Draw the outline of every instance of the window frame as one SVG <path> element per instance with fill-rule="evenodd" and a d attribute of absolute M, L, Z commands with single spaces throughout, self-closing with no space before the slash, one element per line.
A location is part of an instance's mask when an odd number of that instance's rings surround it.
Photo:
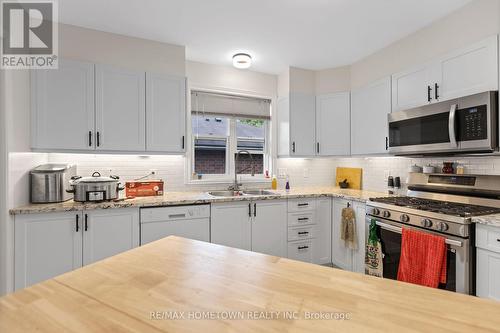
<path fill-rule="evenodd" d="M 235 160 L 234 155 L 236 152 L 237 143 L 236 132 L 236 119 L 256 119 L 258 118 L 244 115 L 226 116 L 230 121 L 228 153 L 226 155 L 226 172 L 224 175 L 218 174 L 204 174 L 201 179 L 194 179 L 193 174 L 195 169 L 194 142 L 195 137 L 192 130 L 192 109 L 190 104 L 191 98 L 188 98 L 187 119 L 187 134 L 190 139 L 186 152 L 185 182 L 187 185 L 216 184 L 230 184 L 234 182 L 234 166 Z M 263 174 L 256 175 L 252 177 L 250 174 L 238 174 L 238 180 L 245 183 L 270 183 L 274 163 L 273 150 L 273 142 L 272 129 L 274 125 L 272 118 L 265 120 L 265 130 L 264 149 L 262 153 L 249 151 L 253 154 L 264 154 L 263 161 L 264 161 Z M 216 90 L 191 86 L 188 90 L 189 92 L 188 96 L 191 96 L 192 91 L 201 91 L 211 93 L 222 93 L 245 97 L 271 99 L 271 115 L 274 103 L 274 98 L 269 96 L 235 93 L 234 91 Z M 269 173 L 269 178 L 264 177 L 267 169 Z"/>

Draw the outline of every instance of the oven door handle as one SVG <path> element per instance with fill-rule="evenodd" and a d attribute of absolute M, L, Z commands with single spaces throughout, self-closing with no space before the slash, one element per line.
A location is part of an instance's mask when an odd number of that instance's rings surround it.
<path fill-rule="evenodd" d="M 382 228 L 383 229 L 401 234 L 402 232 L 402 228 L 378 221 L 376 221 L 376 225 Z M 446 244 L 458 247 L 462 247 L 462 242 L 450 239 L 445 239 L 445 242 Z"/>
<path fill-rule="evenodd" d="M 450 142 L 453 147 L 457 147 L 458 146 L 456 138 L 456 116 L 457 104 L 453 104 L 450 108 L 449 119 L 448 128 L 449 126 L 449 138 Z"/>

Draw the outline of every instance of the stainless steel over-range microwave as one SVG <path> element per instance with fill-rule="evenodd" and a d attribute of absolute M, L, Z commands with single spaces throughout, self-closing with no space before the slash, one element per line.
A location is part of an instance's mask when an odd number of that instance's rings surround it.
<path fill-rule="evenodd" d="M 402 155 L 476 153 L 494 152 L 498 146 L 498 91 L 491 91 L 420 107 L 388 114 L 389 140 L 389 145 L 388 149 L 391 154 Z"/>

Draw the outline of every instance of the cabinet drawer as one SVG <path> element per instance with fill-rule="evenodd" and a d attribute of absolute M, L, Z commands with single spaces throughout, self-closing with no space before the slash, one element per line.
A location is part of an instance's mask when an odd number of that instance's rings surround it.
<path fill-rule="evenodd" d="M 288 241 L 295 241 L 303 239 L 309 239 L 314 238 L 314 226 L 312 225 L 308 225 L 310 226 L 288 228 Z"/>
<path fill-rule="evenodd" d="M 288 200 L 288 212 L 297 212 L 309 210 L 314 210 L 316 206 L 316 200 L 313 198 L 306 198 L 302 199 L 292 199 Z"/>
<path fill-rule="evenodd" d="M 299 226 L 306 225 L 315 224 L 315 213 L 313 212 L 305 212 L 301 213 L 288 213 L 288 226 Z"/>
<path fill-rule="evenodd" d="M 307 241 L 303 241 L 293 242 L 288 243 L 288 258 L 290 259 L 313 263 L 313 243 L 311 239 Z"/>
<path fill-rule="evenodd" d="M 495 227 L 486 225 L 476 224 L 476 247 L 486 249 L 495 252 L 500 253 L 500 227 Z"/>

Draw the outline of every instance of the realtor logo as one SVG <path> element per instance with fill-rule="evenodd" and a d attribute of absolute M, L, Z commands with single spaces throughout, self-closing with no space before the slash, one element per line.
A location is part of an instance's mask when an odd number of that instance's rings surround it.
<path fill-rule="evenodd" d="M 4 69 L 57 68 L 57 44 L 58 40 L 57 31 L 57 3 L 53 0 L 38 0 L 24 1 L 2 0 L 1 4 L 2 34 L 1 64 L 0 68 Z"/>

